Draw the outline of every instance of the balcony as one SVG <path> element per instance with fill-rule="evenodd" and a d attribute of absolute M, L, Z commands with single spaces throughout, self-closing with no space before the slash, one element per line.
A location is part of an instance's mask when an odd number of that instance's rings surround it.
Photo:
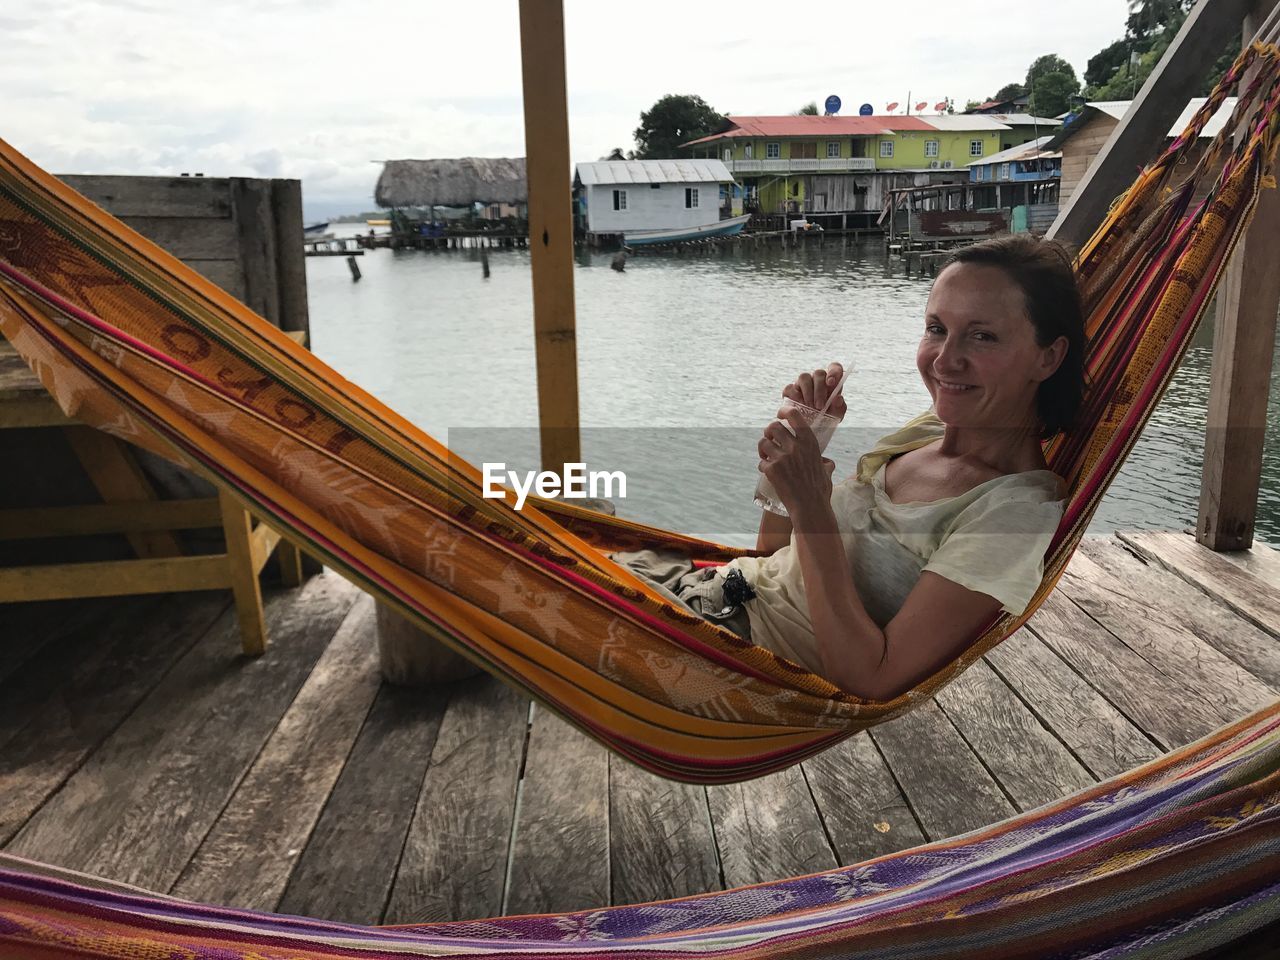
<path fill-rule="evenodd" d="M 726 165 L 731 173 L 766 173 L 789 174 L 797 173 L 873 171 L 875 167 L 875 158 L 814 158 L 812 159 L 738 159 L 726 161 Z"/>

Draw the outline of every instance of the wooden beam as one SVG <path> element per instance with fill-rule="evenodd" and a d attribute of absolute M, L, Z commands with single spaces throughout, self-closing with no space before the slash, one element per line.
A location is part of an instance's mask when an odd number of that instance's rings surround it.
<path fill-rule="evenodd" d="M 1251 223 L 1234 252 L 1218 292 L 1204 456 L 1196 532 L 1197 541 L 1215 551 L 1246 550 L 1252 546 L 1267 419 L 1267 406 L 1280 296 L 1280 273 L 1274 266 L 1274 239 L 1280 232 L 1280 191 L 1263 189 Z M 1258 0 L 1243 22 L 1243 41 L 1247 43 L 1274 5 L 1275 0 Z M 1248 84 L 1254 73 L 1250 70 L 1241 83 Z"/>
<path fill-rule="evenodd" d="M 104 502 L 132 502 L 157 499 L 154 488 L 134 456 L 129 445 L 106 433 L 85 426 L 67 426 L 64 431 L 66 438 Z M 183 552 L 177 538 L 167 531 L 150 531 L 126 535 L 137 556 L 141 558 L 181 556 Z"/>
<path fill-rule="evenodd" d="M 267 639 L 263 617 L 261 591 L 254 559 L 251 516 L 234 496 L 220 489 L 219 494 L 227 552 L 225 560 L 229 560 L 229 578 L 237 612 L 243 650 L 246 655 L 257 656 L 265 653 Z"/>
<path fill-rule="evenodd" d="M 1166 135 L 1191 98 L 1203 93 L 1202 85 L 1208 70 L 1238 31 L 1251 0 L 1201 0 L 1188 15 L 1178 33 L 1134 101 L 1046 234 L 1077 248 L 1095 232 L 1114 199 L 1123 193 L 1133 180 L 1135 171 L 1148 163 L 1165 144 Z"/>
<path fill-rule="evenodd" d="M 167 593 L 197 590 L 225 589 L 230 585 L 227 555 L 211 555 L 0 568 L 0 602 L 22 602 L 79 598 Z"/>
<path fill-rule="evenodd" d="M 520 18 L 527 165 L 529 238 L 531 250 L 535 337 L 542 467 L 560 472 L 564 463 L 580 461 L 580 445 L 574 296 L 572 219 L 562 0 L 520 0 Z"/>
<path fill-rule="evenodd" d="M 217 498 L 209 497 L 189 500 L 123 502 L 74 506 L 13 509 L 0 510 L 0 540 L 38 539 L 67 536 L 164 530 L 197 529 L 222 526 Z"/>

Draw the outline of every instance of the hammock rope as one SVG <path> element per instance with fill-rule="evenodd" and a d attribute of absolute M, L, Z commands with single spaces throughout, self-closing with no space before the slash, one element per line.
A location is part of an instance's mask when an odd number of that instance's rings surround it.
<path fill-rule="evenodd" d="M 478 471 L 182 264 L 0 142 L 0 330 L 32 367 L 64 412 L 189 467 L 230 492 L 309 551 L 447 644 L 555 710 L 600 741 L 657 774 L 694 782 L 731 782 L 772 772 L 923 702 L 1027 620 L 1054 587 L 1089 520 L 1177 367 L 1275 159 L 1280 53 L 1256 44 L 1245 50 L 1182 134 L 1145 170 L 1080 254 L 1077 267 L 1088 314 L 1087 390 L 1080 428 L 1047 446 L 1048 465 L 1069 482 L 1067 510 L 1046 558 L 1044 580 L 1025 614 L 999 616 L 960 657 L 904 695 L 887 702 L 862 700 L 666 600 L 603 553 L 640 547 L 675 547 L 700 560 L 724 561 L 744 551 L 545 501 L 524 508 L 481 497 Z M 1253 72 L 1233 111 L 1249 134 L 1232 145 L 1230 124 L 1185 178 L 1175 183 L 1201 130 L 1248 70 Z M 1224 163 L 1206 197 L 1193 199 L 1220 155 Z"/>

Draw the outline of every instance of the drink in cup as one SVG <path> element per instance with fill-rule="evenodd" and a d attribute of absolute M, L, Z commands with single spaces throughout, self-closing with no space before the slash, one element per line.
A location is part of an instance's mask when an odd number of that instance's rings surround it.
<path fill-rule="evenodd" d="M 824 452 L 840 421 L 837 417 L 785 397 L 779 411 L 780 415 L 792 408 L 799 410 L 807 423 L 813 431 L 817 440 L 820 452 Z M 768 478 L 761 474 L 754 496 L 754 502 L 763 509 L 780 516 L 788 516 L 788 512 Z M 787 427 L 787 421 L 782 419 L 783 424 Z"/>

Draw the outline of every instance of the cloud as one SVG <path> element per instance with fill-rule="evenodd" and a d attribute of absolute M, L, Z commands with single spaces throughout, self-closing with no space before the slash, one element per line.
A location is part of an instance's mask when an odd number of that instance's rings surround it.
<path fill-rule="evenodd" d="M 42 0 L 40 18 L 13 12 L 0 14 L 5 49 L 0 68 L 5 106 L 1 136 L 55 172 L 277 176 L 302 178 L 305 200 L 368 208 L 380 160 L 407 157 L 520 156 L 525 152 L 518 8 L 514 0 L 453 5 L 431 0 L 388 0 L 358 8 L 331 0 L 169 0 Z M 1125 0 L 1079 0 L 1050 36 L 1023 0 L 989 0 L 980 18 L 956 17 L 954 4 L 934 0 L 899 8 L 847 4 L 847 0 L 812 0 L 804 11 L 802 52 L 788 55 L 777 39 L 796 22 L 763 0 L 739 0 L 728 23 L 722 10 L 681 0 L 649 0 L 643 14 L 580 0 L 565 0 L 571 157 L 592 160 L 616 147 L 630 148 L 639 113 L 667 92 L 697 93 L 718 109 L 746 113 L 785 113 L 835 92 L 849 105 L 915 99 L 984 97 L 1011 80 L 1020 80 L 1033 57 L 1053 49 L 1082 69 L 1087 58 L 1123 33 Z"/>

